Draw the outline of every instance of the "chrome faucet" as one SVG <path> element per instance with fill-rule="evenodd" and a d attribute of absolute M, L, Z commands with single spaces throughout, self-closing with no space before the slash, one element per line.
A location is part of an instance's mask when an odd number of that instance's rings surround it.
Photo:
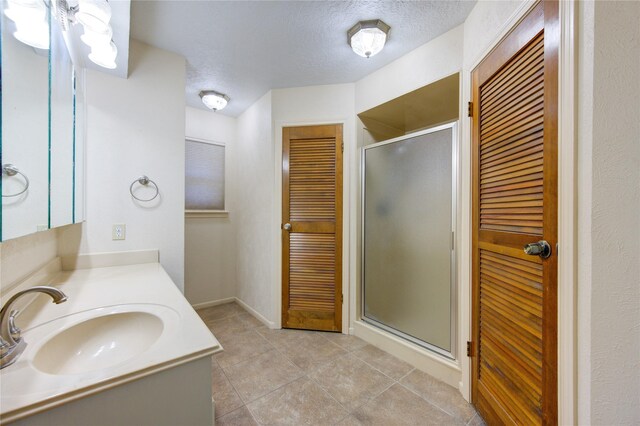
<path fill-rule="evenodd" d="M 15 362 L 19 356 L 24 350 L 27 344 L 21 336 L 21 331 L 15 324 L 15 317 L 19 314 L 17 310 L 10 311 L 11 306 L 17 299 L 26 294 L 37 292 L 48 294 L 53 300 L 55 304 L 63 303 L 67 300 L 67 296 L 61 291 L 53 287 L 47 286 L 35 286 L 14 294 L 5 304 L 0 311 L 0 369 L 8 366 Z"/>

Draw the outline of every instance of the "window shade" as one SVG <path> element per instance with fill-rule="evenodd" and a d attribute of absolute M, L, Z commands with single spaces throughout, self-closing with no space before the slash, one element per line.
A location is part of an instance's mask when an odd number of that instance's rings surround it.
<path fill-rule="evenodd" d="M 185 205 L 186 210 L 224 210 L 225 164 L 224 159 L 226 150 L 223 146 L 189 140 L 186 140 Z"/>

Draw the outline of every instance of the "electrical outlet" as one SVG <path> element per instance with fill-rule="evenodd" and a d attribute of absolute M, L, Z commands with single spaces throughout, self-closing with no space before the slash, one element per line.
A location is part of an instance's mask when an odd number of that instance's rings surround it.
<path fill-rule="evenodd" d="M 126 225 L 124 224 L 114 224 L 112 227 L 112 240 L 125 240 L 126 234 Z"/>

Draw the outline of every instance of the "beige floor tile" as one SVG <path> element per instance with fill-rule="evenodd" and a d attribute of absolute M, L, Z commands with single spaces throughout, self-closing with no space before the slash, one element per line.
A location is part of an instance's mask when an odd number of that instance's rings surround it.
<path fill-rule="evenodd" d="M 263 323 L 251 314 L 247 312 L 242 312 L 237 315 L 238 321 L 242 323 L 248 328 L 255 328 L 263 326 Z"/>
<path fill-rule="evenodd" d="M 304 373 L 276 350 L 272 350 L 248 360 L 223 369 L 232 384 L 243 401 L 248 403 L 304 375 Z"/>
<path fill-rule="evenodd" d="M 310 372 L 343 355 L 347 354 L 347 351 L 329 341 L 319 333 L 301 335 L 299 338 L 284 342 L 276 348 L 299 367 L 306 372 Z"/>
<path fill-rule="evenodd" d="M 246 406 L 242 406 L 242 407 L 215 420 L 215 426 L 257 426 L 257 424 L 249 411 Z"/>
<path fill-rule="evenodd" d="M 399 384 L 395 384 L 386 391 L 352 413 L 353 417 L 346 419 L 344 424 L 353 425 L 357 424 L 378 426 L 401 425 L 423 426 L 432 425 L 449 425 L 464 424 L 418 396 Z"/>
<path fill-rule="evenodd" d="M 265 326 L 262 326 L 255 329 L 260 334 L 277 348 L 281 348 L 290 344 L 294 344 L 302 339 L 313 339 L 314 334 L 315 335 L 319 333 L 305 330 L 283 329 L 271 329 Z"/>
<path fill-rule="evenodd" d="M 212 395 L 215 402 L 215 413 L 216 417 L 222 416 L 242 406 L 244 404 L 220 367 L 212 369 Z"/>
<path fill-rule="evenodd" d="M 240 313 L 235 315 L 228 317 L 213 320 L 209 320 L 206 324 L 216 337 L 220 340 L 227 336 L 244 332 L 262 325 L 262 323 L 250 314 L 246 313 Z"/>
<path fill-rule="evenodd" d="M 464 400 L 458 391 L 452 387 L 419 370 L 414 370 L 400 381 L 400 383 L 448 413 L 465 423 L 472 419 L 475 414 L 474 408 Z"/>
<path fill-rule="evenodd" d="M 409 364 L 371 345 L 367 345 L 354 351 L 353 354 L 357 357 L 379 370 L 394 380 L 398 380 L 411 371 L 414 368 Z"/>
<path fill-rule="evenodd" d="M 305 376 L 259 399 L 248 405 L 248 407 L 257 421 L 261 424 L 294 425 L 327 425 L 334 424 L 349 414 L 318 385 Z"/>
<path fill-rule="evenodd" d="M 231 334 L 219 336 L 219 340 L 225 350 L 213 356 L 222 368 L 228 367 L 273 349 L 272 345 L 254 330 L 250 330 L 235 334 Z"/>
<path fill-rule="evenodd" d="M 344 406 L 347 410 L 351 411 L 364 404 L 391 386 L 395 382 L 386 376 L 354 356 L 347 355 L 330 362 L 309 374 L 309 378 L 314 380 L 334 398 Z"/>
<path fill-rule="evenodd" d="M 355 336 L 338 333 L 323 333 L 323 336 L 332 342 L 336 344 L 344 349 L 348 351 L 353 351 L 361 348 L 367 345 L 367 343 L 361 339 Z"/>
<path fill-rule="evenodd" d="M 466 424 L 469 426 L 486 426 L 486 424 L 485 422 L 480 415 L 476 413 L 472 419 Z"/>
<path fill-rule="evenodd" d="M 351 414 L 346 417 L 337 423 L 337 425 L 342 426 L 360 426 L 364 424 L 358 420 L 354 415 Z"/>
<path fill-rule="evenodd" d="M 209 321 L 223 318 L 246 312 L 244 309 L 234 302 L 230 302 L 225 304 L 213 306 L 212 307 L 200 309 L 196 311 L 205 323 Z"/>

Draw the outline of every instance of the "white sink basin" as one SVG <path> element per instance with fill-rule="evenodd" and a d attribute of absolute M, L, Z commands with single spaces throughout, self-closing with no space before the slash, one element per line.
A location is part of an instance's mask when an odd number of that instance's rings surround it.
<path fill-rule="evenodd" d="M 33 366 L 42 372 L 55 375 L 64 375 L 85 373 L 114 366 L 127 361 L 141 354 L 154 344 L 162 334 L 164 329 L 164 323 L 162 319 L 150 312 L 130 311 L 124 312 L 112 313 L 87 319 L 57 333 L 42 345 L 37 351 L 33 359 Z"/>

